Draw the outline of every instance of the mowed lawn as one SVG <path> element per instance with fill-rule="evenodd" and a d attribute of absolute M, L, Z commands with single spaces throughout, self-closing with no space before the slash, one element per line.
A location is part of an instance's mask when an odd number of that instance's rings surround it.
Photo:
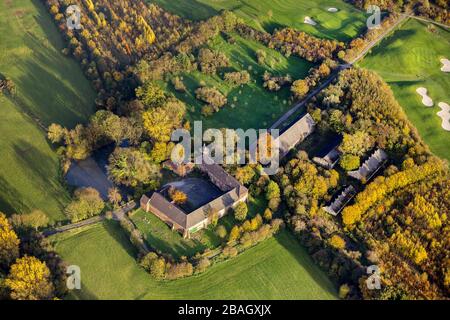
<path fill-rule="evenodd" d="M 398 29 L 393 35 L 386 39 L 378 46 L 361 62 L 360 66 L 375 71 L 389 83 L 397 99 L 406 112 L 408 117 L 418 129 L 419 133 L 435 154 L 450 161 L 450 132 L 443 130 L 441 126 L 443 120 L 435 114 L 441 110 L 438 106 L 439 101 L 450 104 L 450 74 L 442 72 L 440 60 L 444 58 L 450 59 L 450 32 L 436 26 L 432 32 L 426 24 L 415 20 L 410 20 Z M 434 107 L 428 108 L 423 105 L 421 96 L 416 93 L 417 87 L 424 87 L 428 89 L 428 95 L 434 100 Z"/>
<path fill-rule="evenodd" d="M 174 258 L 179 258 L 182 256 L 193 256 L 198 252 L 202 252 L 207 246 L 197 239 L 184 239 L 177 231 L 172 231 L 168 225 L 154 215 L 141 210 L 138 210 L 129 215 L 130 217 L 137 227 L 143 234 L 148 245 L 157 250 L 171 254 Z"/>
<path fill-rule="evenodd" d="M 324 273 L 315 266 L 308 254 L 286 230 L 282 232 L 274 238 L 268 240 L 245 252 L 241 255 L 229 261 L 217 264 L 201 275 L 174 281 L 155 281 L 135 262 L 135 251 L 116 222 L 106 222 L 79 230 L 52 237 L 56 250 L 68 263 L 80 266 L 81 272 L 82 290 L 72 292 L 69 298 L 76 299 L 336 299 L 336 293 L 333 285 Z"/>
<path fill-rule="evenodd" d="M 322 38 L 336 39 L 340 41 L 348 41 L 355 37 L 365 29 L 365 15 L 350 5 L 341 0 L 230 0 L 185 0 L 181 1 L 165 0 L 146 0 L 155 3 L 168 10 L 188 19 L 199 20 L 206 19 L 218 13 L 220 10 L 225 9 L 235 12 L 238 16 L 242 18 L 250 25 L 258 29 L 271 32 L 276 28 L 280 28 L 289 26 Z M 308 16 L 318 23 L 315 27 L 304 23 L 304 18 Z M 327 12 L 330 7 L 339 9 L 337 13 Z"/>
<path fill-rule="evenodd" d="M 213 249 L 218 247 L 224 241 L 215 234 L 215 228 L 211 228 L 201 230 L 193 234 L 191 239 L 184 239 L 177 231 L 172 231 L 170 227 L 152 213 L 148 213 L 141 209 L 139 209 L 129 214 L 131 219 L 142 233 L 149 246 L 162 252 L 171 254 L 175 258 L 179 259 L 183 256 L 195 256 L 196 253 L 201 253 L 207 248 Z M 249 203 L 249 209 L 248 218 L 255 217 L 258 213 L 262 215 L 267 205 L 267 201 L 263 198 L 254 198 L 250 196 Z M 238 223 L 234 218 L 233 212 L 231 212 L 219 220 L 218 225 L 222 225 L 226 228 L 228 233 L 231 231 L 232 227 Z"/>
<path fill-rule="evenodd" d="M 265 70 L 274 75 L 284 76 L 290 74 L 294 80 L 304 78 L 313 64 L 303 59 L 292 56 L 287 58 L 275 50 L 266 47 L 258 42 L 245 39 L 233 33 L 232 35 L 236 42 L 235 44 L 229 44 L 222 36 L 218 36 L 209 43 L 209 48 L 224 53 L 229 59 L 232 66 L 219 70 L 215 76 L 205 75 L 199 71 L 195 71 L 181 75 L 188 90 L 187 94 L 176 92 L 171 84 L 167 84 L 167 90 L 171 91 L 189 106 L 188 118 L 192 121 L 201 120 L 204 128 L 218 128 L 247 129 L 252 128 L 259 129 L 266 128 L 291 107 L 288 100 L 290 95 L 289 85 L 278 92 L 270 92 L 263 88 L 263 75 Z M 228 97 L 228 103 L 220 111 L 205 118 L 201 113 L 201 109 L 204 103 L 196 99 L 195 90 L 202 85 L 216 88 Z M 223 81 L 223 73 L 230 71 L 240 71 L 245 69 L 250 73 L 252 80 L 249 84 L 237 87 L 232 87 Z M 263 50 L 267 56 L 263 65 L 257 63 L 256 50 Z"/>
<path fill-rule="evenodd" d="M 70 127 L 85 120 L 93 112 L 95 94 L 89 83 L 84 77 L 81 70 L 75 61 L 62 55 L 61 50 L 63 45 L 59 34 L 43 4 L 37 0 L 1 0 L 0 5 L 0 73 L 13 80 L 17 88 L 17 95 L 12 99 L 2 96 L 0 102 L 2 113 L 0 120 L 0 210 L 10 214 L 17 212 L 22 213 L 35 209 L 44 210 L 53 221 L 63 219 L 62 209 L 68 200 L 68 194 L 60 182 L 58 160 L 56 154 L 46 140 L 43 128 L 54 121 Z"/>

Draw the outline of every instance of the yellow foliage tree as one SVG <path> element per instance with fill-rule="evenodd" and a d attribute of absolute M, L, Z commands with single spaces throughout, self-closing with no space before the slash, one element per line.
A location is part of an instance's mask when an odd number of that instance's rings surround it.
<path fill-rule="evenodd" d="M 239 226 L 234 226 L 230 232 L 229 237 L 229 241 L 232 242 L 236 241 L 239 237 L 241 232 L 241 230 Z"/>
<path fill-rule="evenodd" d="M 177 204 L 181 204 L 186 203 L 188 199 L 187 195 L 183 192 L 179 190 L 173 189 L 172 188 L 169 192 L 172 200 L 173 201 Z"/>
<path fill-rule="evenodd" d="M 19 245 L 20 241 L 14 231 L 10 225 L 6 216 L 2 213 L 0 213 L 0 265 L 9 266 L 19 255 Z"/>
<path fill-rule="evenodd" d="M 157 141 L 161 141 L 165 142 L 170 140 L 171 133 L 173 126 L 173 121 L 164 109 L 159 108 L 156 110 L 151 110 L 143 113 L 142 118 L 143 116 L 143 121 L 144 127 L 147 132 L 151 137 Z"/>
<path fill-rule="evenodd" d="M 346 244 L 344 239 L 343 239 L 338 235 L 333 235 L 329 241 L 329 244 L 336 249 L 340 250 L 344 249 Z"/>
<path fill-rule="evenodd" d="M 16 263 L 11 266 L 10 272 L 5 281 L 5 285 L 11 290 L 11 298 L 18 300 L 40 300 L 51 299 L 53 296 L 53 285 L 50 281 L 50 271 L 46 265 L 46 264 L 34 257 L 29 256 L 25 256 L 17 260 Z"/>
<path fill-rule="evenodd" d="M 156 36 L 150 25 L 148 24 L 142 16 L 139 16 L 138 20 L 138 24 L 143 30 L 143 38 L 147 43 L 148 44 L 152 44 L 155 42 L 156 38 Z"/>

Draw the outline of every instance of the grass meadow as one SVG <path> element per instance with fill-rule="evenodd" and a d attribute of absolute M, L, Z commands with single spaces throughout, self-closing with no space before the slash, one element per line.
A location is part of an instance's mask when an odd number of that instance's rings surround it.
<path fill-rule="evenodd" d="M 214 265 L 203 274 L 173 281 L 156 281 L 137 265 L 135 260 L 136 252 L 118 224 L 112 221 L 106 222 L 52 237 L 56 250 L 68 263 L 80 266 L 81 272 L 82 289 L 71 293 L 69 298 L 74 299 L 336 299 L 337 295 L 334 286 L 327 277 L 313 262 L 306 252 L 292 235 L 286 231 L 248 250 L 234 259 Z"/>
<path fill-rule="evenodd" d="M 188 89 L 187 93 L 177 93 L 171 84 L 166 85 L 166 89 L 172 92 L 189 106 L 189 112 L 188 117 L 190 121 L 201 120 L 204 128 L 230 128 L 235 129 L 266 128 L 291 107 L 289 100 L 290 92 L 288 86 L 275 93 L 267 91 L 263 86 L 262 76 L 266 70 L 274 75 L 283 75 L 290 74 L 294 80 L 304 78 L 313 64 L 303 59 L 292 56 L 287 58 L 275 50 L 270 49 L 255 41 L 244 39 L 236 34 L 231 34 L 237 43 L 229 44 L 222 36 L 218 36 L 209 43 L 210 48 L 224 53 L 230 59 L 231 67 L 221 70 L 214 76 L 206 75 L 198 71 L 182 74 L 183 81 Z M 201 114 L 202 102 L 195 98 L 195 90 L 202 84 L 216 88 L 228 97 L 228 104 L 219 111 L 211 116 L 205 117 Z M 234 71 L 247 70 L 253 79 L 249 84 L 237 87 L 232 87 L 223 81 L 223 71 Z M 264 50 L 267 56 L 264 65 L 258 65 L 256 55 L 257 50 Z"/>
<path fill-rule="evenodd" d="M 450 132 L 443 130 L 441 126 L 442 120 L 436 114 L 440 109 L 437 103 L 442 102 L 450 103 L 450 74 L 442 72 L 440 60 L 444 58 L 450 59 L 450 32 L 438 27 L 431 28 L 425 23 L 414 20 L 409 20 L 394 33 L 379 45 L 361 62 L 359 66 L 375 71 L 387 81 L 411 122 L 416 126 L 421 136 L 435 154 L 450 161 Z M 426 107 L 422 104 L 422 98 L 416 92 L 417 87 L 424 87 L 428 89 L 428 95 L 434 100 L 434 107 L 430 108 Z"/>
<path fill-rule="evenodd" d="M 17 95 L 13 98 L 0 95 L 0 104 L 2 111 L 0 122 L 0 210 L 7 214 L 27 212 L 34 209 L 40 209 L 46 212 L 53 221 L 64 219 L 62 210 L 68 199 L 68 193 L 60 182 L 57 155 L 48 143 L 43 128 L 53 122 L 69 126 L 85 121 L 94 109 L 95 94 L 89 83 L 84 77 L 80 68 L 75 61 L 61 54 L 62 45 L 61 37 L 42 3 L 37 0 L 0 0 L 0 73 L 13 80 L 17 88 Z"/>
<path fill-rule="evenodd" d="M 245 20 L 250 25 L 258 29 L 271 32 L 276 28 L 280 28 L 288 26 L 322 38 L 336 39 L 340 41 L 348 41 L 355 37 L 365 29 L 365 15 L 350 5 L 341 0 L 261 0 L 256 1 L 252 0 L 186 0 L 182 1 L 164 0 L 147 0 L 159 5 L 164 8 L 183 17 L 194 20 L 201 20 L 206 19 L 216 14 L 221 10 L 226 9 L 232 11 Z M 318 23 L 315 27 L 304 23 L 304 18 L 308 16 Z M 339 9 L 336 13 L 326 11 L 331 7 Z"/>

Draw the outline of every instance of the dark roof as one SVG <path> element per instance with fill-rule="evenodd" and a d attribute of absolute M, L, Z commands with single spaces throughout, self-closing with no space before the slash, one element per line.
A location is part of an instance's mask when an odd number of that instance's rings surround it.
<path fill-rule="evenodd" d="M 184 228 L 186 226 L 187 216 L 185 212 L 181 210 L 175 205 L 168 201 L 164 196 L 157 192 L 154 192 L 152 196 L 150 197 L 149 201 L 151 206 L 159 211 L 163 213 L 169 218 Z"/>
<path fill-rule="evenodd" d="M 233 189 L 220 197 L 217 198 L 205 205 L 199 208 L 188 215 L 187 220 L 187 228 L 189 228 L 196 225 L 205 219 L 211 210 L 218 211 L 229 208 L 240 199 L 248 192 L 246 188 L 242 186 Z"/>
<path fill-rule="evenodd" d="M 203 163 L 199 165 L 199 169 L 204 172 L 208 174 L 209 176 L 215 180 L 220 181 L 221 185 L 217 186 L 221 189 L 223 189 L 223 186 L 226 186 L 228 190 L 223 190 L 226 191 L 236 188 L 240 186 L 240 183 L 232 176 L 225 171 L 220 165 L 216 164 L 208 164 L 203 161 Z M 214 184 L 217 181 L 213 181 Z"/>
<path fill-rule="evenodd" d="M 338 148 L 342 142 L 343 138 L 341 135 L 337 134 L 327 134 L 324 138 L 323 142 L 321 142 L 318 151 L 316 151 L 313 155 L 313 157 L 324 158 Z"/>

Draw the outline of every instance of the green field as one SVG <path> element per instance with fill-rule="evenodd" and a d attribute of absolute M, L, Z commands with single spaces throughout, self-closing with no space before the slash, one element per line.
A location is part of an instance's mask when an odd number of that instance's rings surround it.
<path fill-rule="evenodd" d="M 435 32 L 430 31 L 426 24 L 415 20 L 410 20 L 402 26 L 391 36 L 385 40 L 378 46 L 359 64 L 363 67 L 375 71 L 389 83 L 397 99 L 406 112 L 408 117 L 418 129 L 421 136 L 435 154 L 450 161 L 450 132 L 443 130 L 441 126 L 441 118 L 435 114 L 441 110 L 438 106 L 439 102 L 450 103 L 450 75 L 441 71 L 440 58 L 450 58 L 450 32 L 435 26 Z M 435 106 L 430 108 L 425 107 L 421 102 L 422 98 L 416 92 L 417 87 L 424 87 L 428 89 L 428 94 L 434 101 Z"/>
<path fill-rule="evenodd" d="M 62 44 L 61 37 L 42 3 L 37 0 L 2 0 L 0 4 L 0 73 L 13 80 L 17 88 L 17 96 L 11 99 L 4 96 L 0 97 L 0 105 L 2 109 L 2 116 L 0 120 L 0 210 L 10 214 L 16 212 L 26 212 L 33 209 L 41 209 L 48 213 L 53 221 L 63 219 L 62 209 L 68 198 L 68 194 L 60 182 L 58 159 L 46 140 L 42 126 L 46 126 L 52 122 L 57 122 L 69 127 L 85 120 L 93 110 L 95 94 L 75 61 L 61 54 Z"/>
<path fill-rule="evenodd" d="M 50 238 L 55 241 L 55 249 L 68 263 L 80 266 L 81 272 L 82 290 L 74 292 L 69 297 L 75 299 L 336 299 L 336 293 L 334 287 L 327 277 L 315 264 L 294 238 L 286 231 L 250 249 L 236 258 L 229 261 L 217 264 L 201 275 L 174 281 L 155 281 L 135 263 L 135 251 L 118 225 L 114 222 L 106 222 Z"/>
<path fill-rule="evenodd" d="M 226 9 L 234 12 L 241 17 L 250 25 L 261 30 L 265 30 L 271 32 L 276 28 L 281 28 L 287 26 L 293 27 L 319 37 L 335 39 L 342 41 L 348 41 L 357 36 L 365 27 L 365 15 L 352 6 L 341 0 L 261 0 L 187 0 L 180 1 L 166 0 L 148 0 L 148 2 L 153 2 L 170 11 L 188 19 L 201 20 L 208 18 L 216 14 L 222 9 Z M 305 16 L 308 16 L 318 23 L 315 27 L 304 23 Z M 336 13 L 331 13 L 326 10 L 332 6 L 340 10 Z"/>
<path fill-rule="evenodd" d="M 294 80 L 304 78 L 313 64 L 303 59 L 292 56 L 287 58 L 275 50 L 270 49 L 255 41 L 245 39 L 235 34 L 231 34 L 237 43 L 231 45 L 221 35 L 209 43 L 210 48 L 224 53 L 229 59 L 232 66 L 225 71 L 236 71 L 247 70 L 251 75 L 253 82 L 240 87 L 233 87 L 222 81 L 224 70 L 220 70 L 217 75 L 211 76 L 195 71 L 181 75 L 188 90 L 184 95 L 174 91 L 172 84 L 167 85 L 167 89 L 171 91 L 189 106 L 188 120 L 203 120 L 203 128 L 230 128 L 235 129 L 240 128 L 244 129 L 253 128 L 266 128 L 291 107 L 288 101 L 290 95 L 289 86 L 275 93 L 270 92 L 263 88 L 262 76 L 266 70 L 275 75 L 283 75 L 290 74 Z M 202 82 L 208 86 L 215 87 L 228 97 L 228 104 L 212 116 L 205 117 L 200 114 L 203 103 L 196 99 L 195 92 Z M 267 55 L 265 65 L 258 65 L 256 55 L 256 50 L 264 50 Z"/>

